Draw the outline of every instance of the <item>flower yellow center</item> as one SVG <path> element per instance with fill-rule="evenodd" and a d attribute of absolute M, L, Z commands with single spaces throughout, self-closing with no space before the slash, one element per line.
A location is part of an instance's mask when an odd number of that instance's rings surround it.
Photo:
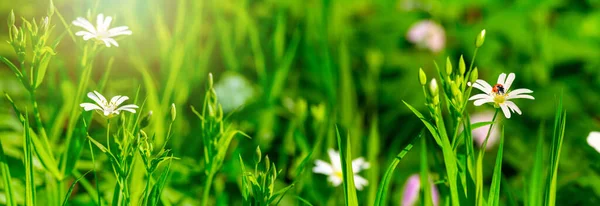
<path fill-rule="evenodd" d="M 334 171 L 334 175 L 339 178 L 342 179 L 343 179 L 343 175 L 342 171 Z"/>
<path fill-rule="evenodd" d="M 497 104 L 503 104 L 506 100 L 507 94 L 505 93 L 506 94 L 501 94 L 493 93 L 494 95 L 494 102 Z"/>

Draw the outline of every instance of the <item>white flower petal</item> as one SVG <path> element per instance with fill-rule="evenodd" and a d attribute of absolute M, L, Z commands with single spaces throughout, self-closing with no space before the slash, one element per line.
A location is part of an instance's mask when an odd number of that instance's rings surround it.
<path fill-rule="evenodd" d="M 364 178 L 358 175 L 354 175 L 354 180 L 355 186 L 357 190 L 361 190 L 366 186 L 368 185 L 368 181 Z"/>
<path fill-rule="evenodd" d="M 74 21 L 73 22 L 72 21 L 73 25 L 81 27 L 92 33 L 96 33 L 96 31 L 95 27 L 87 20 L 83 18 L 79 17 Z"/>
<path fill-rule="evenodd" d="M 488 94 L 492 92 L 492 86 L 490 84 L 483 80 L 477 79 L 473 86 L 473 87 L 477 88 L 484 92 L 484 93 Z"/>
<path fill-rule="evenodd" d="M 116 96 L 111 99 L 111 103 L 112 103 L 117 106 L 121 104 L 125 101 L 129 99 L 129 97 L 125 96 Z"/>
<path fill-rule="evenodd" d="M 533 93 L 533 91 L 528 89 L 522 88 L 521 89 L 517 89 L 509 92 L 509 96 L 514 95 L 524 94 Z"/>
<path fill-rule="evenodd" d="M 486 103 L 489 103 L 494 102 L 493 98 L 488 98 L 490 97 L 483 99 L 479 99 L 475 101 L 474 100 L 474 105 L 476 106 L 480 106 Z"/>
<path fill-rule="evenodd" d="M 330 158 L 332 165 L 332 166 L 334 169 L 335 170 L 342 171 L 340 156 L 339 152 L 336 151 L 332 149 L 328 149 L 328 154 Z"/>
<path fill-rule="evenodd" d="M 503 84 L 505 91 L 508 91 L 513 82 L 515 78 L 515 74 L 514 73 L 510 73 L 505 81 L 505 83 Z"/>
<path fill-rule="evenodd" d="M 587 140 L 588 145 L 595 149 L 596 151 L 600 153 L 600 132 L 594 131 L 593 131 L 588 135 Z"/>
<path fill-rule="evenodd" d="M 315 164 L 317 165 L 313 168 L 313 172 L 315 173 L 318 173 L 327 175 L 331 175 L 334 174 L 334 171 L 331 165 L 324 161 L 320 160 L 316 160 Z"/>
<path fill-rule="evenodd" d="M 511 112 L 507 105 L 505 104 L 500 104 L 500 108 L 501 108 L 506 118 L 509 119 L 511 116 Z"/>
<path fill-rule="evenodd" d="M 99 32 L 101 30 L 104 20 L 104 15 L 101 13 L 97 15 L 97 19 L 96 26 Z"/>
<path fill-rule="evenodd" d="M 363 156 L 352 161 L 352 169 L 355 174 L 365 169 L 368 169 L 370 166 L 370 164 L 364 160 Z"/>
<path fill-rule="evenodd" d="M 332 183 L 335 187 L 339 186 L 343 181 L 343 179 L 335 175 L 329 175 L 328 177 L 328 181 Z"/>
<path fill-rule="evenodd" d="M 507 96 L 507 99 L 517 99 L 519 98 L 530 99 L 534 100 L 535 98 L 533 96 L 529 95 L 511 95 Z"/>
<path fill-rule="evenodd" d="M 119 46 L 117 42 L 112 38 L 104 38 L 103 41 L 107 44 L 111 44 L 117 47 Z M 110 47 L 109 45 L 108 47 Z"/>
<path fill-rule="evenodd" d="M 101 100 L 99 101 L 103 103 L 101 104 L 105 104 L 108 103 L 107 99 L 102 95 L 98 92 L 97 91 L 93 91 L 98 100 Z M 88 97 L 92 98 L 89 95 L 89 93 L 88 93 Z"/>
<path fill-rule="evenodd" d="M 506 75 L 505 73 L 501 73 L 499 76 L 497 83 L 500 84 L 504 85 L 505 83 Z"/>
<path fill-rule="evenodd" d="M 128 28 L 128 26 L 120 26 L 118 27 L 112 28 L 107 31 L 110 33 L 116 33 L 125 31 L 129 31 Z"/>
<path fill-rule="evenodd" d="M 505 101 L 505 103 L 507 106 L 518 114 L 521 115 L 522 113 L 518 106 L 513 102 L 511 101 Z"/>
<path fill-rule="evenodd" d="M 94 35 L 88 31 L 79 31 L 74 34 L 77 36 L 81 36 L 90 35 Z"/>
<path fill-rule="evenodd" d="M 89 103 L 81 103 L 80 106 L 83 107 L 85 111 L 96 110 L 104 110 L 101 107 L 95 104 Z"/>
<path fill-rule="evenodd" d="M 99 29 L 97 30 L 106 31 L 107 31 L 109 26 L 110 26 L 111 20 L 112 22 L 112 18 L 111 16 L 107 16 L 104 21 L 102 25 L 98 25 Z"/>
<path fill-rule="evenodd" d="M 477 95 L 473 95 L 470 99 L 469 97 L 469 100 L 484 99 L 490 98 L 490 95 L 486 94 L 475 94 Z"/>

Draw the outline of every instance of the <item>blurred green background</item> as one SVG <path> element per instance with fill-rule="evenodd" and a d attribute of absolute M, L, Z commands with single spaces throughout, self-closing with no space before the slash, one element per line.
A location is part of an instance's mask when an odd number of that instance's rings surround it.
<path fill-rule="evenodd" d="M 93 81 L 99 81 L 110 61 L 115 61 L 104 94 L 133 96 L 139 87 L 147 100 L 146 107 L 154 113 L 149 133 L 164 133 L 170 104 L 174 102 L 179 111 L 174 135 L 169 144 L 179 161 L 174 161 L 166 193 L 174 205 L 198 205 L 204 176 L 201 163 L 202 155 L 199 123 L 189 106 L 201 107 L 209 71 L 214 75 L 217 93 L 231 123 L 252 137 L 235 139 L 222 172 L 215 179 L 216 201 L 224 205 L 237 205 L 241 201 L 238 153 L 249 161 L 258 145 L 282 171 L 279 185 L 284 186 L 297 179 L 301 182 L 284 199 L 284 203 L 293 203 L 297 195 L 316 205 L 341 204 L 343 191 L 327 185 L 325 176 L 311 173 L 313 160 L 299 178 L 294 171 L 303 159 L 312 152 L 311 158 L 327 160 L 326 148 L 336 148 L 334 125 L 350 133 L 354 155 L 366 157 L 373 167 L 361 173 L 371 184 L 358 195 L 367 206 L 372 203 L 379 179 L 392 159 L 422 128 L 422 123 L 402 104 L 403 100 L 424 110 L 424 98 L 416 77 L 421 66 L 431 79 L 435 75 L 434 61 L 442 65 L 448 55 L 455 64 L 462 54 L 469 65 L 473 56 L 475 37 L 483 28 L 487 30 L 485 44 L 480 48 L 475 62 L 481 79 L 493 82 L 500 73 L 516 72 L 515 87 L 533 89 L 535 101 L 517 100 L 523 114 L 502 122 L 507 126 L 503 172 L 507 185 L 502 187 L 503 203 L 523 204 L 524 179 L 529 177 L 540 128 L 550 135 L 556 99 L 563 92 L 568 116 L 558 180 L 557 205 L 600 205 L 600 154 L 587 145 L 585 138 L 591 131 L 600 129 L 600 0 L 569 1 L 565 0 L 482 1 L 350 0 L 239 1 L 223 0 L 161 0 L 94 1 L 54 0 L 55 5 L 69 25 L 77 16 L 94 20 L 97 13 L 114 16 L 113 26 L 128 25 L 134 34 L 118 40 L 121 47 L 104 48 L 94 63 Z M 76 44 L 83 44 L 79 36 L 75 43 L 68 35 L 62 36 L 67 28 L 55 17 L 53 37 L 62 38 L 39 92 L 42 116 L 47 126 L 67 119 L 61 118 L 78 83 L 77 58 L 83 53 Z M 23 186 L 22 157 L 22 127 L 4 98 L 0 103 L 0 135 L 10 162 L 15 184 Z M 440 24 L 445 31 L 446 44 L 443 50 L 435 53 L 414 45 L 405 38 L 410 26 L 419 21 L 428 19 Z M 19 16 L 38 19 L 46 14 L 48 1 L 11 0 L 0 3 L 0 21 L 3 25 L 11 9 Z M 408 176 L 419 171 L 418 147 L 410 152 L 397 168 L 392 183 L 391 205 L 399 205 L 403 183 Z M 9 93 L 16 101 L 26 104 L 27 93 L 7 67 L 0 64 L 0 91 Z M 0 55 L 15 61 L 16 57 L 9 44 L 7 27 L 0 26 Z M 104 166 L 100 184 L 110 195 L 114 182 L 110 169 Z M 71 197 L 80 204 L 92 204 L 89 196 L 81 188 Z M 76 168 L 85 172 L 92 167 L 87 148 Z M 487 154 L 486 182 L 490 183 L 495 151 Z M 89 134 L 103 136 L 97 118 Z M 60 155 L 64 139 L 52 139 Z M 480 112 L 493 107 L 470 107 L 471 112 Z M 95 83 L 91 83 L 88 91 L 95 89 Z"/>

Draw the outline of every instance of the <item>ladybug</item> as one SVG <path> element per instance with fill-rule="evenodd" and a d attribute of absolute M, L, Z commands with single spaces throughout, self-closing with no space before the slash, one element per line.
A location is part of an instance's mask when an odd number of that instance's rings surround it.
<path fill-rule="evenodd" d="M 505 93 L 504 86 L 501 84 L 497 84 L 493 86 L 492 91 L 494 93 L 499 94 L 503 94 Z"/>

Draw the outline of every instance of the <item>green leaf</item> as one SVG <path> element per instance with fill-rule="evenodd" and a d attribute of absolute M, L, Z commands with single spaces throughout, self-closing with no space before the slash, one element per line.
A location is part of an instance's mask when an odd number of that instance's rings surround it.
<path fill-rule="evenodd" d="M 73 190 L 77 183 L 84 178 L 87 174 L 91 172 L 91 170 L 82 175 L 74 181 L 72 183 L 67 192 L 63 201 L 63 202 L 62 206 L 67 206 L 68 204 L 68 200 L 71 196 Z"/>
<path fill-rule="evenodd" d="M 342 170 L 345 199 L 346 205 L 358 205 L 358 201 L 354 181 L 354 175 L 352 167 L 351 151 L 350 138 L 349 134 L 344 138 L 342 138 L 337 127 L 336 126 L 336 130 L 338 145 L 340 152 L 340 159 Z"/>
<path fill-rule="evenodd" d="M 31 206 L 36 205 L 35 197 L 36 197 L 34 177 L 33 164 L 32 139 L 31 139 L 29 122 L 27 116 L 25 116 L 24 126 L 24 141 L 23 146 L 24 154 L 24 158 L 26 174 L 26 192 L 25 190 L 26 204 L 27 206 Z"/>
<path fill-rule="evenodd" d="M 163 189 L 166 183 L 167 178 L 169 173 L 172 160 L 170 160 L 169 163 L 161 174 L 158 180 L 153 187 L 149 196 L 150 198 L 149 205 L 153 206 L 158 205 Z"/>
<path fill-rule="evenodd" d="M 423 201 L 421 202 L 425 205 L 432 205 L 432 196 L 429 181 L 428 167 L 427 152 L 427 143 L 426 138 L 421 138 L 421 149 L 420 160 L 421 160 L 420 169 L 421 195 L 420 195 Z"/>
<path fill-rule="evenodd" d="M 491 206 L 499 205 L 500 193 L 501 182 L 502 172 L 503 147 L 504 145 L 504 128 L 503 126 L 502 130 L 500 142 L 497 154 L 495 167 L 492 180 L 492 184 L 490 188 L 488 200 L 488 205 Z"/>
<path fill-rule="evenodd" d="M 403 150 L 399 153 L 396 156 L 388 167 L 379 185 L 379 188 L 377 193 L 377 197 L 375 203 L 376 206 L 380 206 L 387 205 L 387 196 L 389 188 L 389 186 L 388 186 L 391 181 L 392 176 L 395 169 L 399 163 L 408 152 L 412 149 L 414 144 L 417 139 L 422 138 L 423 138 L 424 130 L 422 130 L 418 136 L 414 137 L 413 138 L 409 144 L 405 146 Z"/>
<path fill-rule="evenodd" d="M 12 177 L 10 173 L 10 169 L 4 151 L 2 143 L 0 138 L 0 169 L 2 172 L 3 181 L 4 187 L 4 193 L 6 197 L 6 205 L 11 206 L 16 206 L 17 204 L 15 199 L 14 198 L 12 187 Z"/>
<path fill-rule="evenodd" d="M 558 170 L 561 150 L 563 141 L 566 122 L 566 110 L 563 109 L 563 98 L 561 94 L 556 111 L 555 116 L 554 128 L 550 158 L 550 164 L 546 186 L 545 199 L 546 197 L 545 205 L 552 206 L 556 205 L 556 193 Z"/>
<path fill-rule="evenodd" d="M 0 61 L 1 61 L 7 65 L 15 74 L 18 78 L 22 81 L 23 74 L 21 72 L 11 61 L 6 58 L 2 56 L 0 56 Z"/>
<path fill-rule="evenodd" d="M 433 124 L 432 124 L 427 120 L 425 118 L 421 113 L 409 104 L 407 102 L 403 101 L 403 102 L 419 119 L 424 123 L 426 127 L 430 132 L 434 138 L 437 144 L 441 147 L 442 143 L 440 139 L 440 136 L 437 130 Z"/>
<path fill-rule="evenodd" d="M 90 118 L 88 118 L 92 114 L 88 112 L 80 115 L 77 121 L 77 124 L 73 132 L 73 137 L 70 142 L 68 142 L 67 150 L 65 154 L 66 156 L 64 164 L 66 164 L 64 172 L 65 176 L 70 175 L 76 163 L 79 159 L 85 143 L 86 138 L 87 134 L 88 125 L 85 120 Z"/>
<path fill-rule="evenodd" d="M 29 134 L 32 138 L 33 149 L 34 149 L 37 156 L 42 164 L 50 173 L 54 175 L 55 178 L 59 179 L 63 179 L 63 175 L 58 171 L 57 165 L 52 155 L 46 148 L 40 140 L 35 133 L 32 128 L 28 127 L 27 128 L 32 131 L 29 131 Z M 5 96 L 13 108 L 16 115 L 22 123 L 25 123 L 26 118 L 20 111 L 15 104 L 11 97 L 5 92 Z"/>

